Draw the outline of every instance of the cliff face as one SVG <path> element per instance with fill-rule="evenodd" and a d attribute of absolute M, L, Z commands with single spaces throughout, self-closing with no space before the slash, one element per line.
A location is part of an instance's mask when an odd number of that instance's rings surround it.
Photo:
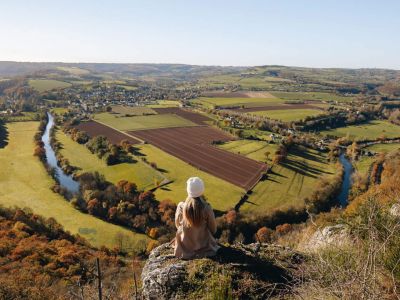
<path fill-rule="evenodd" d="M 287 286 L 293 277 L 304 257 L 300 254 L 288 248 L 280 246 L 267 244 L 256 244 L 244 245 L 240 244 L 228 247 L 223 247 L 214 258 L 205 258 L 186 261 L 174 258 L 172 249 L 167 243 L 154 249 L 151 253 L 142 273 L 143 289 L 143 295 L 145 299 L 217 299 L 242 298 L 263 299 L 288 293 Z"/>

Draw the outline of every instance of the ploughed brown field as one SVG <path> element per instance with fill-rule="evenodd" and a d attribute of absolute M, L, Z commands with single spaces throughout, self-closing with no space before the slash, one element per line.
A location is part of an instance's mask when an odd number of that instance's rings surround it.
<path fill-rule="evenodd" d="M 282 110 L 303 109 L 311 109 L 324 110 L 320 107 L 315 106 L 308 104 L 282 104 L 280 105 L 271 105 L 259 107 L 254 107 L 233 109 L 231 110 L 244 113 L 249 112 L 266 111 L 273 110 Z"/>
<path fill-rule="evenodd" d="M 153 108 L 154 112 L 155 111 L 159 114 L 175 114 L 188 120 L 196 124 L 201 125 L 205 125 L 204 121 L 210 121 L 211 119 L 203 115 L 186 110 L 179 108 L 172 107 L 170 108 Z"/>
<path fill-rule="evenodd" d="M 105 125 L 104 125 L 92 120 L 93 121 L 83 122 L 76 126 L 76 128 L 82 131 L 84 131 L 91 137 L 93 137 L 101 135 L 105 136 L 110 142 L 114 144 L 118 144 L 123 140 L 127 140 L 132 144 L 138 144 L 142 142 L 138 140 L 123 133 Z"/>
<path fill-rule="evenodd" d="M 243 188 L 248 191 L 258 182 L 267 167 L 265 164 L 252 160 L 242 156 L 219 149 L 211 145 L 211 141 L 228 141 L 234 138 L 216 129 L 205 126 L 198 127 L 172 128 L 153 129 L 130 132 L 128 133 L 141 139 L 182 160 L 199 169 Z"/>

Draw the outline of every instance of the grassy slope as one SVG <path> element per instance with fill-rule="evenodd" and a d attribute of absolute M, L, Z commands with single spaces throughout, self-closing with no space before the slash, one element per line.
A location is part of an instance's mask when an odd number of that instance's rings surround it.
<path fill-rule="evenodd" d="M 331 130 L 321 131 L 321 134 L 328 135 L 332 135 L 341 137 L 349 135 L 349 138 L 358 140 L 367 139 L 375 139 L 383 135 L 384 135 L 388 138 L 400 137 L 400 126 L 398 126 L 386 121 L 375 120 L 364 124 L 348 126 L 346 127 L 333 129 Z"/>
<path fill-rule="evenodd" d="M 400 148 L 400 143 L 393 143 L 391 144 L 377 144 L 369 146 L 364 149 L 367 149 L 376 152 L 389 152 L 393 150 L 396 150 Z"/>
<path fill-rule="evenodd" d="M 136 183 L 139 189 L 149 189 L 153 188 L 156 180 L 160 183 L 163 179 L 163 176 L 140 160 L 135 163 L 124 163 L 111 166 L 107 166 L 104 161 L 100 159 L 89 151 L 86 147 L 75 142 L 60 130 L 57 133 L 57 138 L 63 145 L 61 152 L 64 157 L 68 158 L 72 166 L 76 166 L 82 169 L 80 172 L 92 172 L 97 171 L 105 176 L 106 179 L 114 184 L 121 180 L 127 180 Z"/>
<path fill-rule="evenodd" d="M 228 142 L 218 146 L 219 148 L 238 154 L 245 156 L 251 159 L 264 162 L 266 161 L 265 152 L 270 152 L 269 158 L 272 158 L 274 153 L 277 149 L 277 145 L 273 144 L 268 144 L 267 142 L 251 140 L 239 140 L 235 141 Z"/>
<path fill-rule="evenodd" d="M 67 82 L 55 80 L 39 79 L 31 79 L 33 80 L 29 80 L 29 83 L 32 87 L 40 92 L 45 92 L 43 91 L 51 90 L 57 88 L 65 88 L 70 86 L 71 84 Z"/>
<path fill-rule="evenodd" d="M 288 110 L 278 110 L 262 111 L 252 112 L 251 114 L 257 115 L 266 116 L 273 119 L 281 120 L 287 122 L 299 120 L 303 119 L 308 116 L 315 116 L 320 114 L 324 112 L 323 111 L 314 109 L 292 109 Z"/>
<path fill-rule="evenodd" d="M 162 108 L 175 107 L 179 107 L 180 103 L 179 101 L 173 100 L 158 100 L 156 104 L 147 105 L 147 107 L 152 108 Z"/>
<path fill-rule="evenodd" d="M 376 157 L 374 157 L 362 156 L 359 160 L 354 163 L 355 169 L 362 174 L 366 174 L 368 171 L 371 165 L 376 159 Z M 398 143 L 395 143 L 391 144 L 377 144 L 369 146 L 363 149 L 370 150 L 376 152 L 389 152 L 400 148 L 400 144 Z"/>
<path fill-rule="evenodd" d="M 195 126 L 197 125 L 187 120 L 176 115 L 171 114 L 155 115 L 146 116 L 124 117 L 118 117 L 112 114 L 106 113 L 101 113 L 95 115 L 94 119 L 119 130 L 124 131 L 136 130 L 151 129 L 173 127 Z"/>
<path fill-rule="evenodd" d="M 155 111 L 148 107 L 135 107 L 123 106 L 119 105 L 117 106 L 112 106 L 112 111 L 119 114 L 127 114 L 136 115 L 140 116 L 144 114 L 157 114 Z"/>
<path fill-rule="evenodd" d="M 279 165 L 273 166 L 272 171 L 267 180 L 259 182 L 255 187 L 247 202 L 241 208 L 242 211 L 246 211 L 254 213 L 258 212 L 262 213 L 279 208 L 284 209 L 290 206 L 300 206 L 304 204 L 302 199 L 310 194 L 313 190 L 313 186 L 320 177 L 332 174 L 333 170 L 333 166 L 327 162 L 325 155 L 313 150 L 299 150 L 293 151 L 289 154 L 287 159 L 283 164 Z M 274 153 L 273 149 L 269 149 L 272 158 Z M 245 155 L 251 157 L 252 153 Z"/>
<path fill-rule="evenodd" d="M 232 105 L 250 107 L 254 107 L 266 105 L 269 105 L 273 103 L 282 103 L 285 101 L 284 100 L 276 98 L 216 98 L 210 98 L 202 97 L 194 101 L 200 103 L 206 106 L 213 106 L 217 105 L 222 106 Z"/>
<path fill-rule="evenodd" d="M 4 149 L 0 149 L 0 204 L 7 206 L 29 207 L 33 212 L 48 218 L 53 217 L 67 230 L 74 234 L 80 234 L 90 241 L 93 245 L 98 246 L 104 245 L 112 247 L 115 245 L 115 238 L 116 234 L 121 233 L 125 235 L 135 243 L 147 240 L 146 236 L 141 234 L 137 234 L 112 224 L 107 223 L 92 216 L 80 212 L 74 208 L 63 198 L 59 195 L 51 191 L 50 187 L 54 184 L 53 179 L 49 177 L 42 164 L 37 158 L 33 156 L 33 136 L 37 130 L 38 126 L 38 122 L 8 123 L 9 139 L 9 143 Z"/>
<path fill-rule="evenodd" d="M 221 210 L 226 210 L 235 206 L 241 197 L 245 192 L 244 190 L 223 180 L 208 174 L 193 167 L 179 159 L 174 157 L 151 145 L 150 144 L 138 146 L 150 162 L 156 162 L 158 167 L 166 171 L 165 175 L 173 182 L 160 189 L 155 192 L 158 200 L 169 199 L 177 203 L 185 200 L 187 196 L 186 191 L 186 181 L 189 177 L 198 176 L 204 180 L 206 186 L 206 190 L 205 194 L 214 209 Z"/>
<path fill-rule="evenodd" d="M 374 163 L 376 158 L 374 157 L 368 157 L 364 156 L 354 163 L 353 164 L 354 167 L 360 174 L 365 175 L 367 174 L 371 165 L 372 164 Z"/>
<path fill-rule="evenodd" d="M 353 97 L 348 97 L 337 95 L 332 93 L 318 92 L 272 92 L 273 95 L 279 98 L 287 100 L 314 100 L 327 101 L 331 100 L 334 101 L 343 102 L 350 101 L 354 99 Z"/>

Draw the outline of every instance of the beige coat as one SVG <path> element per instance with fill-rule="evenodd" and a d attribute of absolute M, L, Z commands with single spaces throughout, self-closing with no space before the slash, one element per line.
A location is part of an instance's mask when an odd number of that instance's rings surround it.
<path fill-rule="evenodd" d="M 175 218 L 175 222 L 177 229 L 174 250 L 175 256 L 179 258 L 188 259 L 211 256 L 215 255 L 219 247 L 213 235 L 216 231 L 217 228 L 214 213 L 212 209 L 208 203 L 205 203 L 204 219 L 200 226 L 194 226 L 188 227 L 184 225 L 183 218 L 183 209 L 185 205 L 185 202 L 180 202 L 177 207 Z"/>

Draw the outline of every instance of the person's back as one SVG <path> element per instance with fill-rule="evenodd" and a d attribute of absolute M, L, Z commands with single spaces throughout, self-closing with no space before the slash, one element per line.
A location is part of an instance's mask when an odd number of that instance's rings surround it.
<path fill-rule="evenodd" d="M 180 258 L 187 259 L 198 257 L 214 256 L 219 248 L 213 235 L 216 231 L 216 223 L 214 214 L 210 205 L 203 199 L 202 195 L 204 191 L 204 185 L 200 178 L 195 177 L 188 180 L 187 185 L 188 197 L 185 202 L 180 202 L 178 205 L 175 217 L 175 222 L 177 229 L 174 252 L 175 256 Z"/>

